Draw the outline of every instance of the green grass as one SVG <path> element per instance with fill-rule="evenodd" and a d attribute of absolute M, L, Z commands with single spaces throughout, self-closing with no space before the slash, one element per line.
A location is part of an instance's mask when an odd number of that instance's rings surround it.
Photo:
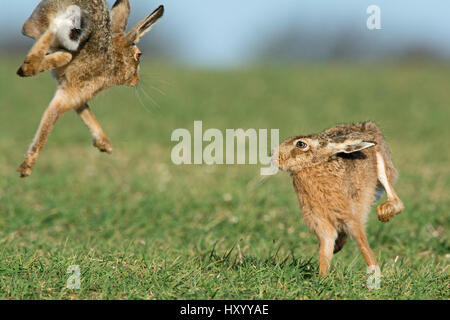
<path fill-rule="evenodd" d="M 55 85 L 48 73 L 32 79 L 20 79 L 13 74 L 20 63 L 20 58 L 0 61 L 0 298 L 5 299 L 281 299 L 448 299 L 450 295 L 449 261 L 450 257 L 450 153 L 448 140 L 450 136 L 450 65 L 309 66 L 267 67 L 236 71 L 204 71 L 183 69 L 168 65 L 148 65 L 143 68 L 144 88 L 153 99 L 140 92 L 142 105 L 131 88 L 116 88 L 100 95 L 90 104 L 114 146 L 113 156 L 101 154 L 91 146 L 89 133 L 73 111 L 59 120 L 30 178 L 22 181 L 15 172 L 37 128 L 41 115 L 51 99 Z M 369 241 L 382 267 L 381 290 L 368 290 L 366 268 L 361 254 L 353 241 L 334 257 L 329 278 L 317 280 L 318 242 L 304 223 L 289 176 L 282 172 L 261 182 L 258 166 L 174 166 L 170 159 L 172 131 L 177 128 L 193 129 L 193 120 L 203 120 L 203 128 L 280 128 L 280 139 L 297 134 L 318 132 L 337 123 L 367 120 L 375 120 L 384 131 L 401 175 L 396 189 L 406 206 L 405 211 L 388 224 L 379 223 L 373 207 L 367 226 Z M 79 264 L 82 275 L 81 290 L 66 289 L 67 267 Z"/>

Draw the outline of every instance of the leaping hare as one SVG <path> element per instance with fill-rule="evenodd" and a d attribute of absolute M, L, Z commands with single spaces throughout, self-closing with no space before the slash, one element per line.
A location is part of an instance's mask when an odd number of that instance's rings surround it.
<path fill-rule="evenodd" d="M 383 188 L 387 195 L 387 201 L 378 206 L 377 211 L 378 219 L 383 222 L 387 222 L 404 209 L 403 204 L 393 189 L 393 184 L 397 178 L 397 172 L 392 163 L 390 151 L 380 130 L 377 125 L 371 122 L 364 122 L 359 124 L 338 125 L 319 134 L 293 137 L 286 140 L 274 151 L 273 161 L 276 166 L 291 173 L 295 190 L 306 222 L 310 229 L 315 232 L 320 244 L 319 271 L 320 276 L 326 276 L 333 254 L 341 250 L 345 243 L 347 236 L 353 237 L 356 241 L 368 266 L 373 268 L 377 265 L 374 255 L 368 243 L 365 231 L 365 223 L 372 203 L 381 197 Z"/>
<path fill-rule="evenodd" d="M 136 45 L 144 34 L 163 16 L 164 7 L 160 6 L 146 18 L 141 21 L 126 34 L 125 32 L 130 12 L 130 0 L 116 0 L 110 13 L 105 0 L 42 0 L 23 26 L 23 34 L 36 40 L 17 74 L 22 77 L 33 76 L 41 72 L 52 70 L 57 82 L 57 89 L 54 97 L 44 114 L 34 140 L 29 148 L 24 161 L 18 169 L 22 177 L 29 176 L 46 142 L 57 119 L 64 113 L 70 110 L 75 110 L 88 128 L 93 138 L 93 143 L 100 151 L 112 153 L 112 146 L 87 103 L 99 92 L 116 85 L 136 86 L 139 82 L 139 63 L 142 53 Z"/>

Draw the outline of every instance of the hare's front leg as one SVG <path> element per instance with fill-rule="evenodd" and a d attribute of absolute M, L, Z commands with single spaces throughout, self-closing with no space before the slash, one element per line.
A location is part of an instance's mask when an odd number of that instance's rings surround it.
<path fill-rule="evenodd" d="M 320 238 L 319 243 L 320 241 L 319 262 L 319 276 L 321 277 L 325 277 L 327 276 L 327 272 L 330 266 L 331 261 L 333 254 L 334 245 L 335 239 L 327 236 L 325 237 Z"/>
<path fill-rule="evenodd" d="M 353 237 L 357 243 L 364 258 L 368 266 L 375 266 L 377 265 L 374 254 L 369 245 L 365 231 L 362 223 L 354 223 L 352 226 L 351 232 Z"/>
<path fill-rule="evenodd" d="M 90 132 L 93 139 L 93 145 L 97 148 L 102 152 L 106 152 L 110 154 L 113 152 L 112 145 L 110 141 L 105 134 L 102 129 L 94 114 L 87 104 L 86 104 L 76 110 L 78 114 L 88 128 Z"/>
<path fill-rule="evenodd" d="M 45 145 L 50 134 L 58 118 L 65 112 L 71 109 L 70 100 L 58 91 L 43 115 L 39 128 L 32 143 L 27 151 L 24 162 L 19 167 L 17 170 L 20 174 L 22 178 L 24 178 L 30 175 L 42 149 Z"/>
<path fill-rule="evenodd" d="M 327 225 L 318 225 L 315 231 L 318 238 L 320 247 L 319 252 L 319 277 L 326 277 L 328 269 L 329 269 L 332 258 L 335 245 L 335 241 L 337 237 L 337 233 L 331 226 Z"/>

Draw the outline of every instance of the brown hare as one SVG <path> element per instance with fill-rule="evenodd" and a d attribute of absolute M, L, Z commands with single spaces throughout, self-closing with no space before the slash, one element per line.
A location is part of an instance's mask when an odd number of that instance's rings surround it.
<path fill-rule="evenodd" d="M 139 63 L 142 53 L 136 45 L 144 34 L 163 16 L 164 7 L 160 6 L 146 18 L 141 21 L 127 33 L 125 33 L 130 12 L 130 0 L 117 0 L 109 13 L 106 0 L 42 0 L 23 26 L 23 34 L 36 40 L 17 74 L 22 77 L 33 76 L 41 72 L 52 70 L 57 82 L 57 89 L 54 97 L 44 114 L 34 140 L 26 153 L 25 160 L 17 170 L 23 178 L 30 175 L 42 149 L 46 142 L 57 119 L 64 113 L 70 110 L 75 110 L 89 129 L 93 139 L 93 145 L 103 152 L 112 153 L 112 146 L 87 103 L 99 92 L 117 85 L 136 86 L 139 82 Z"/>
<path fill-rule="evenodd" d="M 286 140 L 274 151 L 273 161 L 275 165 L 291 174 L 295 190 L 306 222 L 310 229 L 315 232 L 320 244 L 319 271 L 320 276 L 325 277 L 334 253 L 340 251 L 346 242 L 347 235 L 355 239 L 368 266 L 373 268 L 377 265 L 374 255 L 368 243 L 365 231 L 365 223 L 372 204 L 376 200 L 381 197 L 383 188 L 387 195 L 387 201 L 378 206 L 377 211 L 378 219 L 383 222 L 387 222 L 404 209 L 403 203 L 394 191 L 393 186 L 398 174 L 392 163 L 390 151 L 380 130 L 377 125 L 371 122 L 365 122 L 357 124 L 339 125 L 318 134 L 293 137 Z"/>

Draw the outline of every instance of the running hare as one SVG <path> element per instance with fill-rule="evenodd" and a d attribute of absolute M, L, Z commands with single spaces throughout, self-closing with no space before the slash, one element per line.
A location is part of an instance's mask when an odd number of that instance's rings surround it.
<path fill-rule="evenodd" d="M 286 140 L 276 149 L 278 156 L 274 155 L 274 164 L 284 170 L 289 171 L 293 179 L 294 186 L 306 223 L 315 233 L 318 238 L 320 245 L 319 272 L 322 277 L 326 276 L 333 254 L 341 250 L 345 243 L 347 236 L 354 237 L 363 255 L 368 266 L 373 267 L 377 264 L 373 253 L 369 246 L 365 231 L 365 222 L 372 203 L 380 197 L 384 189 L 387 194 L 387 201 L 377 207 L 378 219 L 383 222 L 387 222 L 404 209 L 403 204 L 395 192 L 392 186 L 397 177 L 397 172 L 393 165 L 390 152 L 380 129 L 373 122 L 365 122 L 357 124 L 338 125 L 319 134 L 293 137 Z"/>
<path fill-rule="evenodd" d="M 165 10 L 162 5 L 146 18 L 141 21 L 126 35 L 125 31 L 130 13 L 130 0 L 117 0 L 110 13 L 105 0 L 42 0 L 23 26 L 23 34 L 36 40 L 17 74 L 22 77 L 33 76 L 41 72 L 52 70 L 57 82 L 57 89 L 54 97 L 44 114 L 34 140 L 29 148 L 24 161 L 18 170 L 22 178 L 30 175 L 40 153 L 46 142 L 57 119 L 64 113 L 70 110 L 75 110 L 89 129 L 93 138 L 93 143 L 100 151 L 112 153 L 112 146 L 87 104 L 99 92 L 116 85 L 136 86 L 139 82 L 139 61 L 142 54 L 136 44 L 162 16 Z"/>

